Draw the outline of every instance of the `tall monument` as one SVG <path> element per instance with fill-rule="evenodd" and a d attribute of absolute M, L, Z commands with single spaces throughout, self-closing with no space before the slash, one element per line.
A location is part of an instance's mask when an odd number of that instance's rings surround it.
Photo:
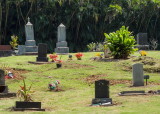
<path fill-rule="evenodd" d="M 57 38 L 58 36 L 58 42 L 56 44 L 55 52 L 58 54 L 68 54 L 69 52 L 69 48 L 67 47 L 66 36 L 66 27 L 61 23 L 58 27 L 58 33 Z"/>
<path fill-rule="evenodd" d="M 37 55 L 38 51 L 38 46 L 37 48 L 36 43 L 34 39 L 34 33 L 33 26 L 30 21 L 30 19 L 28 16 L 28 22 L 25 26 L 25 33 L 26 37 L 25 48 L 25 55 Z"/>

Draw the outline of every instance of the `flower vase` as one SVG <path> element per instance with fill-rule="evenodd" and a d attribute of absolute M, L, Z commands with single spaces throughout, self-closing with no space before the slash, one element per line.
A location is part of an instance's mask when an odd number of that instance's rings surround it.
<path fill-rule="evenodd" d="M 62 64 L 56 64 L 57 68 L 63 67 L 62 66 Z"/>

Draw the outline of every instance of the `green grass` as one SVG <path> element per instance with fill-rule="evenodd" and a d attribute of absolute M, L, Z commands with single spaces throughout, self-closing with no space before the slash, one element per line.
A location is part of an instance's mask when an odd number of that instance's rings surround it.
<path fill-rule="evenodd" d="M 94 83 L 87 83 L 86 78 L 92 75 L 103 75 L 103 77 L 99 77 L 99 79 L 120 80 L 120 79 L 125 80 L 132 80 L 132 71 L 126 71 L 122 70 L 122 64 L 127 62 L 130 63 L 130 61 L 126 60 L 121 60 L 118 62 L 101 62 L 90 60 L 96 53 L 93 52 L 84 53 L 82 60 L 77 60 L 74 56 L 72 61 L 68 61 L 68 55 L 62 55 L 62 59 L 64 62 L 63 67 L 57 70 L 55 63 L 51 64 L 39 65 L 29 64 L 28 61 L 35 61 L 37 56 L 16 56 L 6 57 L 0 58 L 0 65 L 3 66 L 5 65 L 11 68 L 22 69 L 27 70 L 29 73 L 22 74 L 26 79 L 26 83 L 28 86 L 33 82 L 32 90 L 35 91 L 32 96 L 35 101 L 42 101 L 42 108 L 46 108 L 46 112 L 32 112 L 28 111 L 22 112 L 12 112 L 7 109 L 15 105 L 15 101 L 20 100 L 17 98 L 12 98 L 0 99 L 0 114 L 16 113 L 35 114 L 54 114 L 52 113 L 59 114 L 84 114 L 143 114 L 157 114 L 160 110 L 160 95 L 135 96 L 130 96 L 124 97 L 118 96 L 119 92 L 127 90 L 143 90 L 147 91 L 152 90 L 156 90 L 160 89 L 160 85 L 150 85 L 142 87 L 128 87 L 131 85 L 125 84 L 118 84 L 110 86 L 110 97 L 118 104 L 113 106 L 107 107 L 90 107 L 91 102 L 94 97 Z M 61 83 L 60 85 L 64 91 L 58 92 L 52 92 L 48 91 L 48 83 L 55 80 L 59 80 Z M 10 91 L 15 92 L 21 88 L 18 86 L 22 85 L 23 80 L 11 80 L 13 79 L 5 81 L 9 87 Z M 160 78 L 158 73 L 152 73 L 144 72 L 150 75 L 150 81 L 157 82 L 155 83 L 160 83 Z M 160 57 L 159 51 L 149 51 L 147 56 L 153 57 L 159 59 Z M 139 54 L 135 52 L 134 56 L 139 56 Z"/>

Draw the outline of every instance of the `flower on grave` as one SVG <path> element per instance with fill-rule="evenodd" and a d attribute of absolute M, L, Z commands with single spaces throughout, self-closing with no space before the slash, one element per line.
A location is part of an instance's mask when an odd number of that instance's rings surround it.
<path fill-rule="evenodd" d="M 140 56 L 146 56 L 147 54 L 147 52 L 143 50 L 141 50 L 138 52 L 142 55 Z"/>
<path fill-rule="evenodd" d="M 55 60 L 56 64 L 62 64 L 63 61 L 61 60 L 56 60 L 58 59 Z"/>
<path fill-rule="evenodd" d="M 101 58 L 103 57 L 103 54 L 99 53 L 96 53 L 95 55 Z"/>
<path fill-rule="evenodd" d="M 76 53 L 75 55 L 79 61 L 80 59 L 81 61 L 82 56 L 85 56 L 81 53 Z"/>
<path fill-rule="evenodd" d="M 57 59 L 58 55 L 54 54 L 50 54 L 49 57 L 53 62 Z"/>
<path fill-rule="evenodd" d="M 53 90 L 58 91 L 59 89 L 58 85 L 60 84 L 60 81 L 56 80 L 57 81 L 54 81 L 48 84 L 48 88 L 51 90 Z"/>

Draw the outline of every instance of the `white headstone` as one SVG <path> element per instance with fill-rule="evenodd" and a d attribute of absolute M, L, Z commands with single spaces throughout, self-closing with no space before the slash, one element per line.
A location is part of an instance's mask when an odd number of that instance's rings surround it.
<path fill-rule="evenodd" d="M 69 52 L 69 48 L 67 47 L 66 36 L 66 27 L 61 23 L 58 27 L 58 33 L 57 35 L 58 39 L 58 43 L 57 41 L 56 46 L 55 52 L 59 54 L 68 54 Z"/>

